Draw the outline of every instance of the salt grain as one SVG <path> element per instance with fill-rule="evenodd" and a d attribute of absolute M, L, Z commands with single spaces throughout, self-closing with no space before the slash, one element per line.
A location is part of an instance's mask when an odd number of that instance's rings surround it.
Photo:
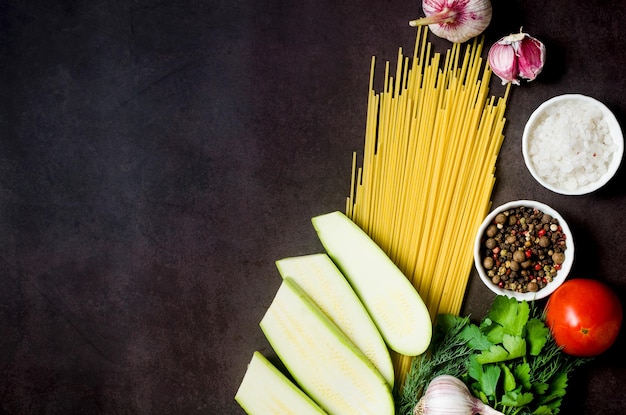
<path fill-rule="evenodd" d="M 617 149 L 612 138 L 609 133 L 609 129 L 602 112 L 588 103 L 580 102 L 560 102 L 547 109 L 546 113 L 539 119 L 529 136 L 529 157 L 539 176 L 552 185 L 568 190 L 574 190 L 584 185 L 598 181 L 608 170 L 613 154 Z"/>

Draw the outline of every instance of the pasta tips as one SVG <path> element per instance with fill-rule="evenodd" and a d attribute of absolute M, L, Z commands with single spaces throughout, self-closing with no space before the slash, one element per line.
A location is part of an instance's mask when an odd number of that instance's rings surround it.
<path fill-rule="evenodd" d="M 455 44 L 444 54 L 434 53 L 427 39 L 427 29 L 418 29 L 413 57 L 407 57 L 399 50 L 395 72 L 386 61 L 382 91 L 374 90 L 375 59 L 372 59 L 364 146 L 361 161 L 354 153 L 350 193 L 346 202 L 346 214 L 372 237 L 409 278 L 424 300 L 433 319 L 439 313 L 459 314 L 473 263 L 472 245 L 475 234 L 490 206 L 491 195 L 495 181 L 495 163 L 504 138 L 505 110 L 509 90 L 508 85 L 503 97 L 497 99 L 489 94 L 490 70 L 482 57 L 483 43 L 481 39 L 467 45 Z M 398 355 L 395 362 L 399 381 L 403 380 L 409 367 L 408 360 Z"/>

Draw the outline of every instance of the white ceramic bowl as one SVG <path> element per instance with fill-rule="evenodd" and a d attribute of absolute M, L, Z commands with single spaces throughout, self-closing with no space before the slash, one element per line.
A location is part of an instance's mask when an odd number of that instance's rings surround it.
<path fill-rule="evenodd" d="M 605 185 L 615 174 L 618 169 L 622 159 L 624 148 L 623 133 L 615 116 L 604 104 L 597 100 L 588 96 L 577 94 L 565 94 L 549 99 L 538 107 L 531 115 L 524 129 L 522 140 L 522 151 L 525 163 L 532 176 L 544 187 L 556 193 L 567 195 L 581 195 L 593 192 Z M 539 128 L 550 131 L 553 127 L 555 132 L 564 132 L 569 129 L 572 133 L 567 136 L 573 140 L 562 147 L 562 154 L 566 154 L 565 161 L 558 161 L 554 151 L 539 152 L 543 154 L 550 154 L 548 163 L 539 163 L 538 156 L 531 156 L 531 141 L 536 139 L 533 133 Z M 587 132 L 583 134 L 573 134 L 574 129 L 587 118 L 580 109 L 588 105 L 597 108 L 601 113 L 613 142 L 611 146 L 600 145 L 601 140 Z M 605 165 L 595 158 L 596 149 L 600 149 L 599 154 L 606 153 L 610 157 L 606 171 L 602 174 L 594 173 L 597 177 L 587 184 L 566 183 L 574 178 L 579 178 L 585 176 L 582 166 Z M 550 114 L 568 104 L 573 104 L 573 108 L 577 108 L 573 119 L 561 118 L 561 120 L 551 117 L 553 122 L 549 123 L 545 118 Z M 538 164 L 549 165 L 557 167 L 558 174 L 546 174 Z M 543 149 L 554 145 L 554 140 L 545 140 L 541 146 Z M 564 163 L 570 163 L 579 166 L 569 173 Z M 546 176 L 552 177 L 557 183 L 549 181 Z M 583 147 L 587 148 L 587 153 L 579 150 Z M 536 136 L 549 137 L 548 133 Z M 579 153 L 582 161 L 576 161 Z"/>
<path fill-rule="evenodd" d="M 488 214 L 479 228 L 476 237 L 474 247 L 474 263 L 480 277 L 484 284 L 495 294 L 513 297 L 520 301 L 524 300 L 529 301 L 538 300 L 547 297 L 553 292 L 565 281 L 572 267 L 574 258 L 574 242 L 570 228 L 564 219 L 559 213 L 549 206 L 539 202 L 530 200 L 518 200 L 506 203 L 498 207 Z M 495 217 L 500 213 L 518 207 L 524 206 L 537 209 L 550 215 L 558 220 L 566 239 L 565 260 L 556 274 L 552 281 L 547 283 L 545 287 L 541 288 L 535 292 L 531 292 L 521 293 L 506 289 L 494 284 L 483 267 L 483 259 L 481 253 L 482 238 L 489 226 L 494 223 Z"/>

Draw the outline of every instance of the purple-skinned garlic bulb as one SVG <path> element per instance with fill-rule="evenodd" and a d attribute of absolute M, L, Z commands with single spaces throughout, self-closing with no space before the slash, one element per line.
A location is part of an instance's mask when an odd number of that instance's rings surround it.
<path fill-rule="evenodd" d="M 511 34 L 502 38 L 493 45 L 490 49 L 488 55 L 489 64 L 492 70 L 502 81 L 503 85 L 510 83 L 519 85 L 521 79 L 532 81 L 541 73 L 545 62 L 546 50 L 544 44 L 537 39 L 526 33 L 520 31 L 519 33 Z"/>
<path fill-rule="evenodd" d="M 455 43 L 462 43 L 475 37 L 482 33 L 488 26 L 492 17 L 492 6 L 490 0 L 422 0 L 422 7 L 425 17 L 410 21 L 409 25 L 414 27 L 417 26 L 428 25 L 430 30 L 436 35 Z"/>

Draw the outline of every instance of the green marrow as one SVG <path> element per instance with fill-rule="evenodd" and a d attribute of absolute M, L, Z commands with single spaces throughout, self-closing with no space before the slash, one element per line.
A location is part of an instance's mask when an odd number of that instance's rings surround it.
<path fill-rule="evenodd" d="M 401 354 L 415 356 L 423 353 L 429 346 L 432 336 L 432 323 L 429 312 L 418 292 L 402 272 L 379 246 L 357 225 L 343 213 L 337 211 L 314 217 L 312 223 L 325 250 L 347 279 L 373 319 L 389 348 Z"/>
<path fill-rule="evenodd" d="M 248 415 L 322 415 L 327 414 L 267 359 L 259 351 L 254 353 L 235 396 L 235 399 Z"/>
<path fill-rule="evenodd" d="M 324 410 L 331 415 L 393 415 L 395 410 L 391 388 L 382 376 L 369 360 L 321 310 L 292 278 L 284 278 L 273 300 L 260 323 L 260 327 L 274 350 L 301 389 Z"/>
<path fill-rule="evenodd" d="M 394 370 L 389 351 L 376 326 L 358 297 L 348 282 L 326 253 L 315 254 L 286 258 L 275 261 L 280 274 L 284 278 L 292 278 L 337 326 L 366 356 L 374 365 L 392 387 L 394 383 Z"/>

